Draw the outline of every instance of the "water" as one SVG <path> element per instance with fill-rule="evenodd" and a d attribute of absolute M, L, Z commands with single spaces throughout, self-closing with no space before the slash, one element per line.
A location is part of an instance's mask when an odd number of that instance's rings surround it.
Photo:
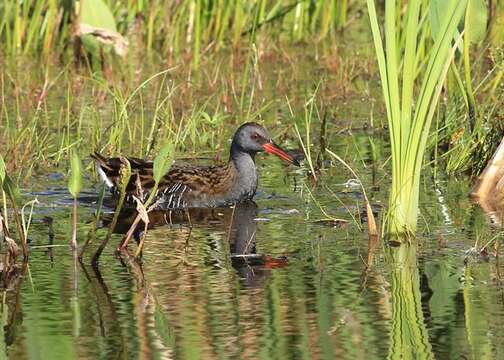
<path fill-rule="evenodd" d="M 69 359 L 74 358 L 261 358 L 269 359 L 334 358 L 362 359 L 396 357 L 413 347 L 419 357 L 454 358 L 501 358 L 504 344 L 501 328 L 504 321 L 503 290 L 500 278 L 502 267 L 495 258 L 470 257 L 466 255 L 477 237 L 484 243 L 485 217 L 466 197 L 468 181 L 446 180 L 433 184 L 427 179 L 421 205 L 424 223 L 417 253 L 418 260 L 398 270 L 391 262 L 392 257 L 408 258 L 411 254 L 398 254 L 380 242 L 372 244 L 349 215 L 358 216 L 362 205 L 360 192 L 346 184 L 349 177 L 337 166 L 325 170 L 326 187 L 319 185 L 309 189 L 328 213 L 351 221 L 334 227 L 316 221 L 322 216 L 308 194 L 310 183 L 301 171 L 266 156 L 260 158 L 261 183 L 256 202 L 234 208 L 191 212 L 192 229 L 174 215 L 171 226 L 164 215 L 159 213 L 151 219 L 156 226 L 149 231 L 141 264 L 128 255 L 116 256 L 112 245 L 107 248 L 97 269 L 90 267 L 88 255 L 82 264 L 75 261 L 68 246 L 70 231 L 70 198 L 57 188 L 63 183 L 61 177 L 53 176 L 39 186 L 51 190 L 37 193 L 40 202 L 30 232 L 32 250 L 29 265 L 22 278 L 5 293 L 3 343 L 9 358 Z M 81 199 L 79 233 L 80 243 L 91 228 L 97 192 L 90 181 Z M 369 194 L 376 209 L 385 199 L 384 185 Z M 39 221 L 44 216 L 52 216 L 54 237 L 50 241 L 48 224 Z M 128 229 L 127 218 L 124 214 L 119 229 Z M 98 230 L 98 238 L 104 238 L 106 227 Z M 366 148 L 360 147 L 363 157 L 367 158 Z M 115 245 L 121 239 L 118 235 L 112 239 Z M 364 174 L 365 181 L 372 176 L 369 172 Z M 356 142 L 366 134 L 359 133 Z"/>

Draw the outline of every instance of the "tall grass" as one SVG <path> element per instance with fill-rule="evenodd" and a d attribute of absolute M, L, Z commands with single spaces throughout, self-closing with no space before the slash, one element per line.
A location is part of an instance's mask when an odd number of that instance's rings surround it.
<path fill-rule="evenodd" d="M 440 22 L 434 43 L 425 60 L 427 64 L 422 68 L 423 56 L 422 50 L 418 45 L 418 38 L 423 26 L 428 26 L 426 22 L 420 22 L 420 18 L 429 10 L 421 0 L 409 1 L 404 19 L 398 12 L 398 3 L 393 0 L 385 0 L 384 47 L 374 0 L 367 0 L 372 32 L 379 68 L 389 127 L 392 156 L 392 183 L 389 201 L 389 209 L 387 226 L 389 234 L 414 234 L 417 224 L 420 173 L 430 126 L 437 104 L 447 70 L 454 53 L 453 40 L 458 32 L 457 27 L 463 16 L 468 0 L 447 2 L 444 15 Z M 401 22 L 404 22 L 404 32 L 401 34 Z"/>
<path fill-rule="evenodd" d="M 282 38 L 296 41 L 313 37 L 319 40 L 326 38 L 337 30 L 342 30 L 347 22 L 350 0 L 253 0 L 249 1 L 211 0 L 185 0 L 177 1 L 155 0 L 150 1 L 122 0 L 93 0 L 95 4 L 103 4 L 109 8 L 117 24 L 118 32 L 136 40 L 134 46 L 145 50 L 148 55 L 158 52 L 163 58 L 191 54 L 193 65 L 198 67 L 201 54 L 211 49 L 217 49 L 230 45 L 238 48 L 242 38 L 255 37 L 258 31 L 265 31 L 275 39 Z M 5 0 L 0 3 L 0 39 L 5 45 L 1 52 L 12 55 L 27 54 L 60 55 L 64 49 L 72 49 L 75 27 L 73 23 L 80 20 L 76 5 L 72 1 L 42 0 L 29 1 Z"/>

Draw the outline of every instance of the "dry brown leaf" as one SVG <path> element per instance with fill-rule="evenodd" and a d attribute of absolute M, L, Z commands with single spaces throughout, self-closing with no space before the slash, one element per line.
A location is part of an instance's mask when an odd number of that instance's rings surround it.
<path fill-rule="evenodd" d="M 76 35 L 80 37 L 84 35 L 92 35 L 98 41 L 104 44 L 113 46 L 114 50 L 118 55 L 122 57 L 126 55 L 128 51 L 128 42 L 122 35 L 117 32 L 110 30 L 102 28 L 94 27 L 84 23 L 80 23 L 77 30 Z"/>

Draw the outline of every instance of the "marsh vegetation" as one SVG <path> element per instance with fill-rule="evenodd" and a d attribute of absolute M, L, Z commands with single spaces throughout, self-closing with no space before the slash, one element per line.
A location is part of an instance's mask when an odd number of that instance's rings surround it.
<path fill-rule="evenodd" d="M 7 358 L 380 358 L 499 358 L 504 350 L 501 329 L 504 324 L 502 269 L 499 259 L 502 230 L 501 152 L 483 173 L 504 135 L 504 5 L 499 1 L 256 0 L 243 2 L 222 0 L 139 1 L 127 0 L 5 0 L 0 3 L 0 139 L 2 314 L 0 353 Z M 152 198 L 130 205 L 124 190 L 132 173 L 131 163 L 123 157 L 116 197 L 105 191 L 90 155 L 97 151 L 107 156 L 125 155 L 153 160 L 155 187 L 173 162 L 206 164 L 226 161 L 234 129 L 248 120 L 263 124 L 277 142 L 304 161 L 299 169 L 262 154 L 256 158 L 261 180 L 254 201 L 224 208 L 157 211 Z M 479 203 L 469 198 L 478 183 Z"/>

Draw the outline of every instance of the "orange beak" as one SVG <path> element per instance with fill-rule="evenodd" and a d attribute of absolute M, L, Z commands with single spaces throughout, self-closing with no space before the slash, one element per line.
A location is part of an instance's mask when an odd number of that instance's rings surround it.
<path fill-rule="evenodd" d="M 268 142 L 263 145 L 262 146 L 264 150 L 268 153 L 269 153 L 273 154 L 286 161 L 297 166 L 300 166 L 299 162 L 294 158 L 278 146 L 272 142 Z"/>

